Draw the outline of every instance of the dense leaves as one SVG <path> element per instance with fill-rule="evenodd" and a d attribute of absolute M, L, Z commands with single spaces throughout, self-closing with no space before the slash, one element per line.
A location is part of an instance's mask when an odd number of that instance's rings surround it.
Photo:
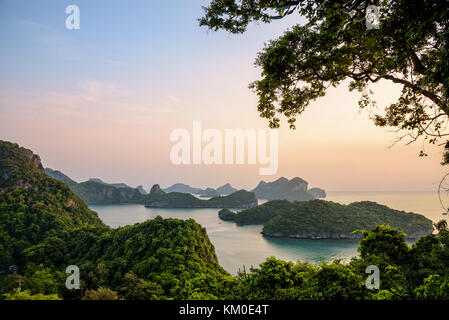
<path fill-rule="evenodd" d="M 108 229 L 98 217 L 96 213 L 88 209 L 85 203 L 64 184 L 47 176 L 42 167 L 39 157 L 28 150 L 8 142 L 0 141 L 0 270 L 4 270 L 13 264 L 21 265 L 24 261 L 24 251 L 31 246 L 56 236 L 69 228 L 88 225 L 95 226 L 101 229 Z"/>

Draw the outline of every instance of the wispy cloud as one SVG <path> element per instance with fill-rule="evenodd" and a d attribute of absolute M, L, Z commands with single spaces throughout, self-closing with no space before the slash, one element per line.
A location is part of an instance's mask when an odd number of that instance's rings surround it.
<path fill-rule="evenodd" d="M 32 40 L 44 50 L 51 54 L 54 58 L 66 61 L 72 61 L 91 62 L 105 64 L 112 66 L 123 66 L 127 65 L 127 62 L 116 57 L 104 57 L 94 56 L 86 52 L 86 48 L 77 43 L 69 35 L 68 37 L 70 31 L 63 29 L 63 31 L 44 24 L 29 20 L 17 19 L 12 22 L 14 25 L 26 28 L 32 32 L 31 36 Z M 96 51 L 95 48 L 89 48 L 93 51 Z"/>
<path fill-rule="evenodd" d="M 161 106 L 150 103 L 140 101 L 130 89 L 123 87 L 116 83 L 110 82 L 104 82 L 96 80 L 88 80 L 77 83 L 78 92 L 66 92 L 46 91 L 32 92 L 0 90 L 0 112 L 4 114 L 13 115 L 33 115 L 37 117 L 42 117 L 61 118 L 70 117 L 80 119 L 97 119 L 102 121 L 106 121 L 116 118 L 128 119 L 151 117 L 157 114 L 169 114 L 177 111 L 173 107 L 167 106 Z"/>

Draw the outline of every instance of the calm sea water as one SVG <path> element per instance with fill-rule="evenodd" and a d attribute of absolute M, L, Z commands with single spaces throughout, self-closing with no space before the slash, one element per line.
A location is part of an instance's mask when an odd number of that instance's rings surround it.
<path fill-rule="evenodd" d="M 324 260 L 330 261 L 338 258 L 348 260 L 357 254 L 358 241 L 348 240 L 307 240 L 266 238 L 261 235 L 262 226 L 238 226 L 234 223 L 221 221 L 218 217 L 218 209 L 166 209 L 146 208 L 142 205 L 109 205 L 105 206 L 91 205 L 90 208 L 98 213 L 100 218 L 108 225 L 115 228 L 152 219 L 159 215 L 165 218 L 193 219 L 206 228 L 209 237 L 215 248 L 220 264 L 228 271 L 234 274 L 245 265 L 247 269 L 251 266 L 256 266 L 270 256 L 275 256 L 279 259 L 308 261 L 314 263 Z M 356 201 L 369 200 L 384 204 L 395 209 L 420 213 L 436 222 L 443 217 L 436 193 L 409 192 L 329 192 L 327 200 L 345 204 Z"/>

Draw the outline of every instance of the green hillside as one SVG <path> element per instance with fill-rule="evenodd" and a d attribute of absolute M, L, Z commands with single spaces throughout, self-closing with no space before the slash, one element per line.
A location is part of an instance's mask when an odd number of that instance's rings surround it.
<path fill-rule="evenodd" d="M 86 204 L 63 183 L 52 178 L 45 173 L 39 158 L 30 151 L 8 142 L 0 141 L 0 294 L 12 292 L 17 288 L 17 275 L 7 273 L 10 265 L 16 265 L 22 278 L 23 289 L 35 294 L 51 295 L 56 294 L 67 299 L 80 299 L 81 291 L 68 291 L 64 286 L 66 265 L 77 265 L 82 275 L 82 288 L 85 293 L 106 288 L 127 299 L 158 299 L 200 297 L 205 291 L 207 295 L 218 294 L 215 284 L 229 275 L 218 264 L 214 248 L 207 235 L 206 230 L 192 220 L 163 219 L 159 217 L 143 223 L 112 230 L 104 225 L 95 213 L 87 208 Z M 202 283 L 201 288 L 193 283 Z"/>
<path fill-rule="evenodd" d="M 35 155 L 29 150 L 20 147 L 16 144 L 0 141 L 0 266 L 0 271 L 12 264 L 23 264 L 23 251 L 30 246 L 40 242 L 49 237 L 54 236 L 70 228 L 81 226 L 94 226 L 103 229 L 107 229 L 95 212 L 91 211 L 81 199 L 71 191 L 67 185 L 46 175 L 41 164 L 39 156 Z"/>
<path fill-rule="evenodd" d="M 260 205 L 250 209 L 241 211 L 237 213 L 234 219 L 236 223 L 244 225 L 251 224 L 263 224 L 267 222 L 274 217 L 280 214 L 283 214 L 288 212 L 297 206 L 295 203 L 284 200 L 273 200 Z"/>

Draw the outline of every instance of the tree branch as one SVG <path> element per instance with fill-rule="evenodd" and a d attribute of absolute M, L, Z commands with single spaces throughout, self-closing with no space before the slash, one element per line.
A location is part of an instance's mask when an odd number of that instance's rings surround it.
<path fill-rule="evenodd" d="M 440 105 L 441 101 L 441 98 L 437 95 L 433 93 L 423 89 L 413 84 L 406 80 L 395 77 L 391 75 L 386 75 L 382 77 L 384 78 L 392 81 L 395 83 L 399 83 L 404 85 L 414 90 L 420 90 L 422 94 L 434 102 L 435 104 Z"/>

